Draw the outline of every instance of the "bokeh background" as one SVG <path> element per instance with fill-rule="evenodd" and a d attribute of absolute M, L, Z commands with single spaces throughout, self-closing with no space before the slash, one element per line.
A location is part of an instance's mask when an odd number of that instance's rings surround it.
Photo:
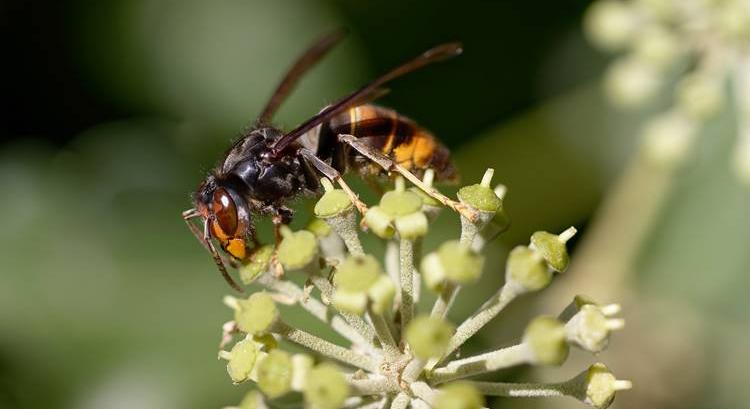
<path fill-rule="evenodd" d="M 659 108 L 659 101 L 637 112 L 614 111 L 603 97 L 599 83 L 608 58 L 590 47 L 581 34 L 581 18 L 588 0 L 466 1 L 180 0 L 1 0 L 0 5 L 0 41 L 3 45 L 0 176 L 2 226 L 0 230 L 0 408 L 216 408 L 237 402 L 247 386 L 233 387 L 216 355 L 221 325 L 230 316 L 219 300 L 229 290 L 179 216 L 189 205 L 189 194 L 232 139 L 254 118 L 289 62 L 316 37 L 337 27 L 348 27 L 349 38 L 309 74 L 276 118 L 279 126 L 292 127 L 337 97 L 381 72 L 439 42 L 459 39 L 465 43 L 464 56 L 396 81 L 382 104 L 396 108 L 431 129 L 452 148 L 466 182 L 478 178 L 486 167 L 496 168 L 496 179 L 510 188 L 506 204 L 513 221 L 512 229 L 488 249 L 492 261 L 483 282 L 463 292 L 455 316 L 468 313 L 501 282 L 504 255 L 536 230 L 560 231 L 571 224 L 580 229 L 573 258 L 584 245 L 599 250 L 605 259 L 598 269 L 574 268 L 543 294 L 521 301 L 466 347 L 471 352 L 516 339 L 530 315 L 559 312 L 574 293 L 584 292 L 605 302 L 623 301 L 628 327 L 615 338 L 611 349 L 599 356 L 619 377 L 634 380 L 635 390 L 619 395 L 615 407 L 738 408 L 750 401 L 746 378 L 750 361 L 747 292 L 750 285 L 750 189 L 735 179 L 726 163 L 735 136 L 731 107 L 712 121 L 688 163 L 657 194 L 649 183 L 649 171 L 641 168 L 636 184 L 629 178 L 641 120 Z M 499 373 L 494 378 L 519 381 L 567 379 L 595 358 L 576 353 L 562 369 L 520 369 Z M 520 401 L 498 398 L 491 407 L 579 407 L 568 400 Z M 444 216 L 434 229 L 432 244 L 456 235 L 455 222 Z M 611 216 L 601 214 L 614 194 L 627 197 Z M 603 219 L 611 224 L 597 230 L 596 243 L 586 243 L 587 234 Z M 653 214 L 640 214 L 653 195 L 661 204 Z M 305 223 L 307 203 L 302 200 L 297 225 Z M 634 251 L 624 257 L 616 251 L 621 244 Z"/>

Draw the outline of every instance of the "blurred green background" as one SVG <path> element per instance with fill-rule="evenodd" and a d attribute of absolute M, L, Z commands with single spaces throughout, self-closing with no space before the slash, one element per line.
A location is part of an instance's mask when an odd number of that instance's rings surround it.
<path fill-rule="evenodd" d="M 485 167 L 495 167 L 495 179 L 510 187 L 506 205 L 515 224 L 489 251 L 492 262 L 482 283 L 463 292 L 455 316 L 468 313 L 501 282 L 504 254 L 514 245 L 526 242 L 531 231 L 578 226 L 584 239 L 597 209 L 635 149 L 640 121 L 661 103 L 635 114 L 610 110 L 597 82 L 608 60 L 587 45 L 580 32 L 580 19 L 588 1 L 415 1 L 105 0 L 4 0 L 0 5 L 1 42 L 4 46 L 0 166 L 3 223 L 0 232 L 0 408 L 216 408 L 237 402 L 247 386 L 233 387 L 216 355 L 221 325 L 230 315 L 219 299 L 229 290 L 178 215 L 189 206 L 189 194 L 232 139 L 254 118 L 288 64 L 316 37 L 337 27 L 348 27 L 349 38 L 310 74 L 277 116 L 278 125 L 290 128 L 339 96 L 381 72 L 439 42 L 461 39 L 465 45 L 464 56 L 396 81 L 382 104 L 394 107 L 432 130 L 453 149 L 466 182 L 480 177 Z M 730 109 L 709 125 L 691 161 L 677 176 L 663 208 L 638 251 L 635 274 L 606 293 L 604 302 L 625 301 L 628 326 L 601 357 L 619 377 L 634 380 L 635 390 L 620 395 L 615 407 L 733 408 L 747 406 L 748 320 L 745 291 L 749 286 L 750 193 L 730 173 L 726 161 L 735 135 Z M 546 294 L 524 300 L 482 333 L 466 350 L 481 350 L 516 339 L 528 318 L 541 310 L 555 315 L 579 289 L 566 287 L 580 282 L 572 270 Z M 585 367 L 583 353 L 562 369 L 508 371 L 495 377 L 509 380 L 564 379 Z M 492 407 L 568 407 L 566 400 L 523 402 L 499 398 Z M 442 217 L 428 246 L 457 234 L 454 220 Z M 593 287 L 608 287 L 608 270 L 584 278 Z M 606 240 L 615 248 L 622 238 L 614 230 Z"/>

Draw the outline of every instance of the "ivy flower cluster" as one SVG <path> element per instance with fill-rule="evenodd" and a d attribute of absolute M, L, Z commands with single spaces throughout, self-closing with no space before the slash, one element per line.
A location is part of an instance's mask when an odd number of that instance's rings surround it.
<path fill-rule="evenodd" d="M 570 346 L 596 353 L 606 348 L 611 332 L 624 326 L 617 305 L 602 305 L 579 295 L 557 316 L 540 316 L 531 321 L 516 344 L 473 356 L 457 358 L 459 348 L 503 311 L 515 298 L 544 289 L 556 275 L 563 273 L 570 263 L 566 243 L 577 231 L 572 227 L 559 234 L 540 231 L 532 234 L 529 244 L 513 248 L 507 260 L 504 283 L 477 311 L 458 324 L 445 318 L 464 286 L 475 283 L 486 268 L 482 251 L 485 243 L 508 228 L 509 220 L 503 205 L 505 186 L 490 187 L 493 171 L 488 169 L 480 183 L 460 188 L 457 199 L 475 212 L 472 220 L 462 215 L 459 239 L 446 241 L 422 257 L 422 241 L 442 206 L 416 187 L 407 188 L 403 179 L 397 179 L 394 190 L 388 192 L 358 220 L 358 211 L 345 193 L 323 178 L 325 192 L 315 206 L 316 219 L 304 230 L 283 229 L 283 239 L 275 253 L 271 246 L 261 247 L 240 271 L 242 282 L 262 288 L 246 298 L 225 297 L 225 304 L 234 311 L 234 319 L 224 324 L 219 357 L 225 359 L 231 382 L 255 384 L 235 409 L 267 408 L 279 399 L 312 409 L 407 409 L 483 409 L 487 397 L 572 397 L 596 408 L 608 408 L 618 390 L 630 389 L 630 382 L 617 379 L 601 362 L 593 365 L 574 378 L 556 383 L 517 383 L 477 381 L 470 378 L 519 365 L 562 365 L 566 360 Z M 278 307 L 297 306 L 341 336 L 338 343 L 289 324 Z M 385 254 L 382 262 L 364 250 L 359 237 L 363 229 L 385 241 Z M 437 295 L 431 309 L 422 311 L 417 307 L 426 290 Z M 433 174 L 428 171 L 421 182 L 430 190 Z M 279 275 L 274 262 L 282 264 L 283 275 Z M 304 348 L 289 348 L 292 343 Z"/>
<path fill-rule="evenodd" d="M 681 163 L 689 152 L 703 125 L 725 107 L 734 105 L 736 111 L 738 136 L 734 151 L 733 168 L 740 179 L 750 184 L 750 52 L 750 3 L 743 0 L 597 0 L 589 9 L 584 20 L 584 28 L 591 42 L 606 51 L 622 53 L 609 67 L 605 80 L 605 89 L 611 101 L 618 106 L 629 108 L 640 107 L 667 87 L 672 87 L 674 102 L 670 108 L 650 119 L 642 131 L 644 154 L 658 163 L 673 165 Z M 672 78 L 676 73 L 677 78 L 673 86 Z"/>

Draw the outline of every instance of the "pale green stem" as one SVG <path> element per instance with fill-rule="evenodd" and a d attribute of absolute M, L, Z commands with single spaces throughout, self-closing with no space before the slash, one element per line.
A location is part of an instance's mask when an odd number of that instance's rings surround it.
<path fill-rule="evenodd" d="M 400 246 L 399 256 L 400 260 L 400 277 L 401 299 L 400 309 L 401 315 L 401 331 L 402 337 L 405 332 L 406 327 L 414 315 L 414 289 L 413 266 L 413 241 L 403 240 L 399 240 Z"/>
<path fill-rule="evenodd" d="M 378 366 L 372 358 L 366 355 L 353 352 L 353 351 L 335 344 L 304 331 L 293 328 L 280 322 L 274 325 L 273 332 L 276 333 L 290 341 L 308 348 L 325 356 L 367 371 L 374 373 L 378 373 Z"/>
<path fill-rule="evenodd" d="M 425 366 L 426 361 L 418 357 L 414 357 L 404 369 L 401 376 L 403 380 L 408 383 L 415 381 L 419 376 L 422 372 Z"/>
<path fill-rule="evenodd" d="M 519 293 L 506 284 L 476 312 L 459 326 L 450 341 L 447 349 L 444 358 L 449 356 L 460 346 L 500 313 Z M 428 365 L 428 369 L 433 368 L 440 360 L 433 360 Z"/>
<path fill-rule="evenodd" d="M 326 221 L 335 233 L 339 235 L 343 240 L 350 254 L 356 256 L 363 256 L 364 254 L 363 248 L 359 239 L 357 228 L 356 215 L 354 211 L 350 211 L 340 215 L 334 216 L 326 219 Z"/>
<path fill-rule="evenodd" d="M 380 409 L 384 408 L 387 404 L 389 399 L 387 398 L 389 397 L 384 397 L 384 398 L 357 407 L 357 409 Z"/>
<path fill-rule="evenodd" d="M 400 277 L 399 272 L 399 248 L 398 243 L 394 240 L 388 240 L 386 244 L 385 257 L 385 265 L 387 273 L 396 286 L 396 296 L 394 300 L 394 305 L 399 306 L 401 302 Z"/>
<path fill-rule="evenodd" d="M 331 314 L 329 309 L 320 301 L 312 297 L 307 297 L 302 289 L 294 283 L 277 279 L 270 274 L 263 274 L 258 278 L 257 282 L 266 289 L 280 293 L 297 302 L 307 311 L 312 315 L 321 321 L 327 324 L 338 333 L 353 343 L 368 349 L 370 353 L 375 353 L 372 343 L 374 336 L 365 337 L 352 327 L 339 315 Z"/>
<path fill-rule="evenodd" d="M 377 336 L 387 356 L 389 361 L 395 361 L 401 354 L 401 353 L 394 339 L 387 322 L 383 316 L 383 315 L 376 313 L 368 306 L 368 315 Z"/>
<path fill-rule="evenodd" d="M 390 409 L 406 409 L 410 402 L 410 397 L 404 392 L 399 392 L 393 400 L 391 404 Z"/>
<path fill-rule="evenodd" d="M 376 377 L 378 378 L 364 379 L 355 379 L 349 380 L 349 384 L 352 394 L 365 396 L 372 395 L 377 395 L 387 393 L 395 393 L 400 391 L 400 388 L 398 384 L 394 379 L 390 379 L 386 377 Z"/>
<path fill-rule="evenodd" d="M 487 396 L 518 397 L 524 397 L 528 398 L 535 397 L 557 397 L 569 395 L 566 390 L 566 383 L 537 384 L 531 383 L 505 383 L 468 381 L 468 383 L 476 388 L 481 393 Z"/>
<path fill-rule="evenodd" d="M 410 384 L 410 389 L 415 396 L 423 400 L 431 405 L 435 402 L 435 398 L 437 397 L 437 391 L 435 390 L 426 383 L 424 382 L 420 381 L 418 382 L 414 382 Z"/>
<path fill-rule="evenodd" d="M 529 352 L 526 344 L 519 344 L 513 346 L 475 356 L 449 362 L 446 366 L 433 370 L 429 376 L 429 381 L 433 385 L 453 380 L 507 368 L 529 362 Z"/>
<path fill-rule="evenodd" d="M 372 346 L 372 341 L 375 337 L 372 327 L 359 316 L 348 312 L 338 311 L 338 313 L 346 320 L 349 325 L 366 339 L 369 340 Z M 315 286 L 328 301 L 332 300 L 334 289 L 331 283 L 326 278 L 316 274 L 311 274 L 310 279 Z"/>
<path fill-rule="evenodd" d="M 411 400 L 411 405 L 413 409 L 430 409 L 433 407 L 432 406 L 423 400 L 418 398 L 416 398 Z"/>

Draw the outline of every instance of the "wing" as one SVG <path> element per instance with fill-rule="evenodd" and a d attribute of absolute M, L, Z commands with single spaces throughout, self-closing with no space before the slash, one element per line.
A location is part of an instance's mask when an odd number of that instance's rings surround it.
<path fill-rule="evenodd" d="M 320 38 L 309 47 L 305 53 L 301 55 L 287 72 L 284 77 L 275 90 L 265 107 L 256 121 L 256 125 L 264 125 L 269 123 L 274 114 L 296 85 L 301 77 L 314 65 L 335 45 L 344 37 L 345 33 L 343 30 L 338 30 Z"/>
<path fill-rule="evenodd" d="M 459 55 L 463 51 L 460 43 L 455 42 L 440 45 L 429 50 L 415 58 L 399 66 L 326 108 L 285 135 L 276 142 L 271 153 L 273 157 L 278 157 L 287 146 L 311 129 L 320 124 L 327 121 L 338 114 L 348 109 L 370 101 L 381 94 L 378 90 L 386 83 L 398 77 L 421 68 L 429 64 Z"/>

